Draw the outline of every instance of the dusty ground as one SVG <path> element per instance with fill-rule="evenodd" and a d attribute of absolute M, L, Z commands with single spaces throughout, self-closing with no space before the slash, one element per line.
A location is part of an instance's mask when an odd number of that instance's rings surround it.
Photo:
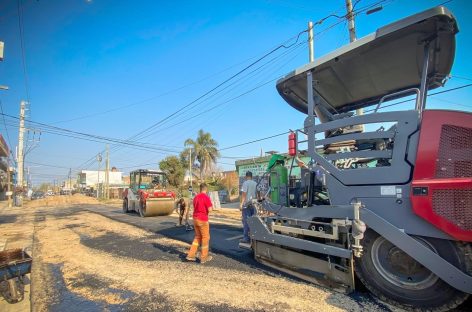
<path fill-rule="evenodd" d="M 25 208 L 49 207 L 54 207 L 70 205 L 79 204 L 97 204 L 100 202 L 95 198 L 91 197 L 80 194 L 76 194 L 71 196 L 50 196 L 40 199 L 25 202 L 24 205 Z"/>
<path fill-rule="evenodd" d="M 35 265 L 32 276 L 34 281 L 33 300 L 34 311 L 91 310 L 192 311 L 201 310 L 212 311 L 227 310 L 240 311 L 244 310 L 267 311 L 343 311 L 372 311 L 380 309 L 370 302 L 356 302 L 353 298 L 300 282 L 245 266 L 218 253 L 213 261 L 204 265 L 182 261 L 188 244 L 157 235 L 132 226 L 114 221 L 94 213 L 75 208 L 43 208 L 36 211 L 35 251 Z"/>

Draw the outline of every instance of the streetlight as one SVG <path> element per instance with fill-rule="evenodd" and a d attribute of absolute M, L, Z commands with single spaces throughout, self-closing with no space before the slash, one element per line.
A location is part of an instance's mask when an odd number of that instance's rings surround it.
<path fill-rule="evenodd" d="M 383 7 L 381 6 L 377 6 L 379 7 L 376 7 L 367 11 L 366 14 L 367 15 L 369 15 L 377 12 L 383 9 Z"/>

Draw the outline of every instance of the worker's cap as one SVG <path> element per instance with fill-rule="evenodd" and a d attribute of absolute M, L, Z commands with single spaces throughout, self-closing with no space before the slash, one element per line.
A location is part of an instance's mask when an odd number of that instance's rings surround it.
<path fill-rule="evenodd" d="M 247 171 L 245 176 L 248 177 L 252 177 L 253 176 L 251 171 Z"/>

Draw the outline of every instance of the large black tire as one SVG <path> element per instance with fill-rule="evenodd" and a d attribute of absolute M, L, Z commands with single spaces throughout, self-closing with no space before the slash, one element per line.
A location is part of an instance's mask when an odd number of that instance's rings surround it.
<path fill-rule="evenodd" d="M 124 198 L 123 200 L 123 204 L 122 208 L 124 213 L 128 213 L 129 212 L 128 207 L 128 202 L 127 198 Z"/>
<path fill-rule="evenodd" d="M 385 302 L 410 310 L 447 311 L 459 305 L 466 300 L 469 295 L 455 289 L 446 283 L 394 245 L 372 230 L 368 230 L 362 242 L 364 250 L 363 256 L 355 261 L 356 274 L 367 289 L 376 297 Z M 456 243 L 446 240 L 421 237 L 414 237 L 419 241 L 461 270 L 466 271 L 465 256 Z"/>

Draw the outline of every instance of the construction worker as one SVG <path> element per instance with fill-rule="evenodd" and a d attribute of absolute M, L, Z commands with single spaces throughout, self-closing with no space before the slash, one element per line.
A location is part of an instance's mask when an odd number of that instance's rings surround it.
<path fill-rule="evenodd" d="M 209 261 L 213 258 L 209 253 L 209 242 L 210 238 L 209 223 L 208 215 L 212 209 L 212 203 L 207 193 L 208 189 L 206 184 L 202 183 L 200 186 L 200 193 L 196 195 L 193 201 L 194 210 L 193 213 L 195 236 L 186 258 L 189 261 L 196 261 L 196 255 L 199 245 L 201 248 L 200 263 L 204 263 Z"/>
<path fill-rule="evenodd" d="M 242 213 L 243 235 L 243 239 L 240 240 L 240 244 L 250 244 L 249 227 L 247 222 L 247 218 L 255 214 L 255 209 L 251 202 L 253 199 L 257 199 L 257 183 L 252 180 L 252 172 L 247 170 L 245 177 L 245 181 L 242 186 L 241 190 L 240 205 L 240 209 Z"/>
<path fill-rule="evenodd" d="M 177 212 L 179 215 L 179 222 L 175 225 L 179 226 L 181 226 L 184 224 L 182 223 L 186 210 L 186 203 L 184 198 L 182 196 L 177 202 L 176 208 Z"/>
<path fill-rule="evenodd" d="M 190 197 L 189 205 L 185 208 L 184 214 L 185 222 L 185 227 L 186 231 L 190 231 L 194 230 L 193 226 L 189 224 L 189 215 L 191 208 L 192 205 L 193 207 L 193 203 L 192 198 L 196 197 L 195 196 L 195 194 L 192 190 Z"/>

